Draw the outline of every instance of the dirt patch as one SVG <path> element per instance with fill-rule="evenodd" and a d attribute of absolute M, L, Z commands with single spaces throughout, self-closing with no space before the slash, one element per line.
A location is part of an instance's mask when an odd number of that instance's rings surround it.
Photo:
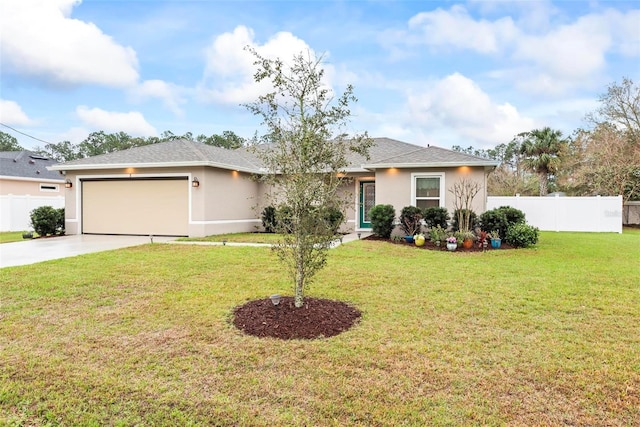
<path fill-rule="evenodd" d="M 414 248 L 418 249 L 442 251 L 447 251 L 446 243 L 442 242 L 440 246 L 439 246 L 426 239 L 424 246 L 416 246 L 415 243 L 408 243 L 404 238 L 400 240 L 387 239 L 374 235 L 370 235 L 362 240 L 368 240 L 385 241 L 389 243 L 394 244 L 414 247 Z M 506 244 L 503 239 L 500 249 L 493 249 L 488 242 L 486 249 L 476 243 L 473 244 L 471 248 L 463 248 L 460 244 L 457 248 L 455 252 L 472 252 L 495 251 L 515 249 L 512 245 Z"/>
<path fill-rule="evenodd" d="M 351 328 L 361 316 L 360 311 L 346 303 L 332 300 L 312 298 L 304 298 L 304 307 L 298 308 L 294 307 L 294 297 L 282 297 L 279 306 L 274 306 L 270 299 L 253 300 L 235 308 L 234 313 L 233 324 L 239 329 L 250 335 L 261 337 L 270 337 L 288 340 L 293 339 L 312 339 L 335 336 Z"/>

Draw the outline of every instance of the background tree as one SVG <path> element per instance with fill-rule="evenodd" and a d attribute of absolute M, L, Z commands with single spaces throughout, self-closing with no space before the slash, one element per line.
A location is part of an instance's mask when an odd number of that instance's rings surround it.
<path fill-rule="evenodd" d="M 256 102 L 245 105 L 251 112 L 261 117 L 268 133 L 261 139 L 267 143 L 256 144 L 254 151 L 261 159 L 268 172 L 261 177 L 264 182 L 278 188 L 278 200 L 272 200 L 280 217 L 277 222 L 279 231 L 284 232 L 282 240 L 274 248 L 280 259 L 286 266 L 294 285 L 296 307 L 302 307 L 304 300 L 304 292 L 316 273 L 325 265 L 327 251 L 336 235 L 336 226 L 327 220 L 327 210 L 345 208 L 346 200 L 337 193 L 344 182 L 339 173 L 343 172 L 349 163 L 347 159 L 348 152 L 356 152 L 366 156 L 372 143 L 366 134 L 350 138 L 343 131 L 351 114 L 349 105 L 357 101 L 350 85 L 338 99 L 323 83 L 322 58 L 315 58 L 311 53 L 295 55 L 290 66 L 279 59 L 273 60 L 262 57 L 254 50 L 250 49 L 256 60 L 257 71 L 254 76 L 256 82 L 269 81 L 273 87 L 273 91 L 259 97 Z"/>
<path fill-rule="evenodd" d="M 524 167 L 538 175 L 539 183 L 539 195 L 544 196 L 548 194 L 549 179 L 558 169 L 561 163 L 561 155 L 566 148 L 567 140 L 562 138 L 562 132 L 558 130 L 553 130 L 548 127 L 541 129 L 537 129 L 519 134 L 516 138 L 520 140 L 520 152 L 523 156 L 522 163 Z"/>
<path fill-rule="evenodd" d="M 23 151 L 24 148 L 20 146 L 16 138 L 11 135 L 4 132 L 0 131 L 0 151 Z"/>

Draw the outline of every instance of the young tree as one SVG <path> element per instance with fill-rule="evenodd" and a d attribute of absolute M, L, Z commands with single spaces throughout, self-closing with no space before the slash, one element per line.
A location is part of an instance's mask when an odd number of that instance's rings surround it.
<path fill-rule="evenodd" d="M 245 105 L 254 114 L 261 117 L 267 131 L 262 143 L 255 146 L 253 150 L 262 161 L 267 171 L 260 179 L 277 190 L 276 199 L 270 200 L 276 206 L 279 231 L 284 232 L 282 240 L 274 249 L 287 268 L 288 272 L 294 283 L 295 307 L 302 307 L 304 300 L 304 292 L 316 273 L 326 264 L 327 251 L 337 232 L 335 225 L 329 218 L 329 211 L 343 210 L 346 201 L 338 194 L 344 183 L 343 173 L 348 164 L 348 153 L 353 152 L 366 156 L 373 141 L 365 134 L 349 138 L 343 131 L 351 114 L 349 105 L 357 100 L 353 94 L 353 88 L 349 85 L 341 96 L 334 98 L 331 90 L 323 82 L 322 58 L 315 58 L 311 52 L 296 54 L 290 64 L 286 64 L 280 59 L 269 59 L 262 56 L 253 49 L 249 49 L 256 59 L 257 72 L 253 75 L 256 82 L 270 82 L 274 91 L 261 96 L 255 102 Z"/>
<path fill-rule="evenodd" d="M 558 130 L 553 130 L 548 127 L 541 129 L 537 129 L 519 134 L 517 138 L 521 139 L 520 152 L 524 157 L 522 163 L 525 167 L 538 175 L 539 183 L 539 192 L 540 196 L 544 196 L 548 194 L 548 187 L 549 177 L 557 171 L 561 163 L 560 157 L 567 144 L 567 140 L 562 138 L 562 132 Z"/>

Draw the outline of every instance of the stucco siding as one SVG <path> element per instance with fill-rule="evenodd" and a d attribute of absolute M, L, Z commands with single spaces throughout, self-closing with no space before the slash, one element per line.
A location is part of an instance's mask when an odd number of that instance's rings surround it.
<path fill-rule="evenodd" d="M 54 196 L 65 195 L 64 180 L 40 180 L 13 178 L 0 178 L 0 195 L 19 195 L 42 196 Z"/>

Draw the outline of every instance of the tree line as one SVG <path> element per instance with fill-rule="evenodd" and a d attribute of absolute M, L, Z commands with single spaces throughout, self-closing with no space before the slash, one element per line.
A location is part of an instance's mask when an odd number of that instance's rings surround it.
<path fill-rule="evenodd" d="M 235 149 L 244 146 L 247 141 L 231 131 L 225 131 L 221 134 L 213 134 L 209 136 L 202 134 L 195 136 L 190 132 L 178 136 L 170 131 L 165 131 L 158 137 L 133 137 L 124 132 L 108 133 L 98 131 L 90 133 L 86 139 L 76 144 L 66 141 L 55 143 L 48 143 L 41 147 L 36 147 L 33 151 L 61 162 L 69 161 L 146 145 L 180 139 L 194 140 L 209 145 L 231 149 Z M 24 149 L 12 135 L 0 131 L 0 151 L 20 151 Z"/>
<path fill-rule="evenodd" d="M 564 137 L 561 131 L 546 127 L 517 134 L 510 142 L 499 144 L 494 148 L 485 150 L 469 147 L 453 146 L 454 150 L 499 161 L 499 166 L 488 176 L 488 194 L 493 195 L 510 196 L 515 194 L 544 196 L 550 192 L 563 192 L 569 195 L 600 195 L 607 196 L 622 195 L 624 201 L 640 200 L 640 86 L 634 84 L 632 80 L 624 78 L 621 83 L 612 83 L 599 98 L 599 108 L 585 116 L 587 128 L 575 130 L 571 136 Z"/>

